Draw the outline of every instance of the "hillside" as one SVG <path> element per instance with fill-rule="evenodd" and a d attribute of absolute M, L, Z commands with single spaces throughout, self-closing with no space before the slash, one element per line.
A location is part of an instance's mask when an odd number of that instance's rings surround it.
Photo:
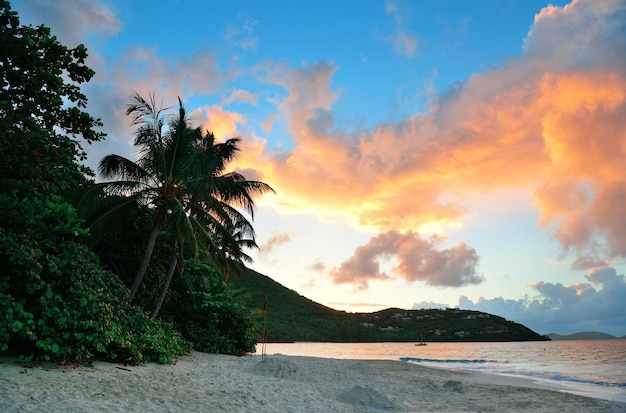
<path fill-rule="evenodd" d="M 239 279 L 231 280 L 233 287 L 248 290 L 244 304 L 255 311 L 255 321 L 261 332 L 266 322 L 268 341 L 383 342 L 403 342 L 420 341 L 422 334 L 425 341 L 526 341 L 549 340 L 524 326 L 507 320 L 501 317 L 476 311 L 452 309 L 406 310 L 392 308 L 372 313 L 351 313 L 335 310 L 315 302 L 285 287 L 266 276 L 250 270 L 247 274 Z M 267 317 L 265 318 L 262 311 L 265 299 L 267 299 Z"/>

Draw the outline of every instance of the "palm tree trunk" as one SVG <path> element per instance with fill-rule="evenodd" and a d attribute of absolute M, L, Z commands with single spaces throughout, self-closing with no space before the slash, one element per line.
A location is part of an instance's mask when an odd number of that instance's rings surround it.
<path fill-rule="evenodd" d="M 149 240 L 144 255 L 141 266 L 140 267 L 133 282 L 127 302 L 129 305 L 133 300 L 144 276 L 150 261 L 151 257 L 155 244 L 159 229 L 161 225 L 159 221 L 155 216 Z"/>
<path fill-rule="evenodd" d="M 151 315 L 151 319 L 155 319 L 158 314 L 163 303 L 167 292 L 174 274 L 177 263 L 177 257 L 175 254 L 171 262 L 164 285 L 156 305 Z"/>

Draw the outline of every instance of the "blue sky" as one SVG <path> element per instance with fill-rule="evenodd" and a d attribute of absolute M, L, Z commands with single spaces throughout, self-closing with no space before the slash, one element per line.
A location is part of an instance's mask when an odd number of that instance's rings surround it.
<path fill-rule="evenodd" d="M 11 2 L 25 23 L 48 25 L 65 45 L 86 44 L 90 52 L 89 64 L 98 74 L 84 89 L 89 98 L 89 112 L 103 119 L 109 138 L 88 148 L 89 164 L 94 167 L 101 157 L 112 152 L 133 158 L 133 131 L 122 112 L 133 91 L 157 94 L 168 107 L 180 96 L 198 124 L 222 137 L 242 136 L 242 153 L 233 166 L 251 179 L 259 178 L 272 185 L 278 194 L 259 199 L 255 222 L 260 251 L 250 252 L 256 261 L 250 266 L 314 301 L 345 311 L 374 311 L 385 308 L 459 307 L 490 312 L 527 325 L 539 333 L 596 330 L 621 336 L 626 334 L 626 264 L 626 57 L 626 3 L 617 0 L 539 1 L 347 1 L 339 2 L 235 1 L 231 2 L 173 1 L 154 2 L 101 0 L 22 0 Z"/>

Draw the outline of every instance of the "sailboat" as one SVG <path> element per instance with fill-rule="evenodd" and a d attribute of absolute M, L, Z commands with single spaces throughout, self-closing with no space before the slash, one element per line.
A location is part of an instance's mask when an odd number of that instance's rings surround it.
<path fill-rule="evenodd" d="M 415 346 L 425 346 L 428 344 L 424 342 L 423 338 L 423 334 L 421 332 L 421 340 L 420 342 L 415 344 Z"/>

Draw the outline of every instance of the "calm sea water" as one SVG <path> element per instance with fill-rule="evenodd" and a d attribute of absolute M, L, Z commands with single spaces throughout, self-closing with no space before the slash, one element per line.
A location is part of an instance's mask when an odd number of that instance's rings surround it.
<path fill-rule="evenodd" d="M 266 355 L 277 354 L 334 358 L 398 360 L 433 367 L 478 371 L 529 378 L 539 383 L 557 388 L 562 391 L 610 400 L 626 402 L 626 340 L 591 340 L 587 341 L 563 341 L 496 343 L 430 343 L 426 346 L 416 346 L 412 343 L 267 343 L 265 349 Z M 262 354 L 262 344 L 257 345 L 257 354 Z"/>

